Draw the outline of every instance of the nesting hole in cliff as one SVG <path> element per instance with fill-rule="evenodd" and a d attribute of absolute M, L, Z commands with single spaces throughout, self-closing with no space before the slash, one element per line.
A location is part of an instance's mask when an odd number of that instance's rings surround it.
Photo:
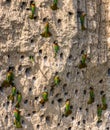
<path fill-rule="evenodd" d="M 6 0 L 6 3 L 9 3 L 7 4 L 11 3 L 11 0 Z"/>
<path fill-rule="evenodd" d="M 77 76 L 79 73 L 80 72 L 77 72 Z"/>
<path fill-rule="evenodd" d="M 82 123 L 83 122 L 84 125 L 86 122 L 87 121 L 83 119 Z"/>
<path fill-rule="evenodd" d="M 72 117 L 72 120 L 74 120 L 74 117 Z"/>
<path fill-rule="evenodd" d="M 30 5 L 35 1 L 33 0 L 31 0 L 30 3 Z"/>
<path fill-rule="evenodd" d="M 68 58 L 70 60 L 72 60 L 72 55 L 70 54 Z"/>
<path fill-rule="evenodd" d="M 63 90 L 65 90 L 67 86 L 66 82 L 63 86 Z"/>
<path fill-rule="evenodd" d="M 110 76 L 110 67 L 108 70 L 108 76 Z"/>
<path fill-rule="evenodd" d="M 23 70 L 22 69 L 22 65 L 19 65 L 18 70 L 19 71 Z"/>
<path fill-rule="evenodd" d="M 10 57 L 10 55 L 6 55 L 8 56 L 9 59 Z"/>
<path fill-rule="evenodd" d="M 73 13 L 69 11 L 68 14 L 70 16 L 74 15 L 73 14 Z"/>
<path fill-rule="evenodd" d="M 30 42 L 33 43 L 34 43 L 34 39 L 31 39 Z"/>
<path fill-rule="evenodd" d="M 86 90 L 85 91 L 84 89 L 83 94 L 86 95 Z"/>
<path fill-rule="evenodd" d="M 36 79 L 36 77 L 33 77 L 32 80 L 35 81 Z"/>
<path fill-rule="evenodd" d="M 82 108 L 82 107 L 80 107 L 79 109 L 81 112 Z"/>
<path fill-rule="evenodd" d="M 58 123 L 57 126 L 60 126 L 60 123 Z"/>
<path fill-rule="evenodd" d="M 71 104 L 70 109 L 73 109 L 73 106 Z"/>
<path fill-rule="evenodd" d="M 35 100 L 38 100 L 38 97 L 35 97 Z"/>
<path fill-rule="evenodd" d="M 78 121 L 78 125 L 80 125 L 80 121 Z"/>
<path fill-rule="evenodd" d="M 14 71 L 15 69 L 15 67 L 13 66 L 9 66 L 8 71 L 9 72 L 10 71 Z"/>
<path fill-rule="evenodd" d="M 68 130 L 71 130 L 71 127 L 69 127 Z"/>
<path fill-rule="evenodd" d="M 40 127 L 39 123 L 36 127 L 37 127 L 38 130 Z"/>
<path fill-rule="evenodd" d="M 28 102 L 27 98 L 25 101 L 24 99 L 24 104 L 27 104 Z"/>
<path fill-rule="evenodd" d="M 32 115 L 30 114 L 29 112 L 27 115 L 28 117 Z"/>
<path fill-rule="evenodd" d="M 37 111 L 32 111 L 33 114 L 37 113 L 35 112 Z"/>
<path fill-rule="evenodd" d="M 60 97 L 57 101 L 60 103 L 62 103 L 63 99 L 61 98 Z"/>
<path fill-rule="evenodd" d="M 24 120 L 21 121 L 23 125 L 25 122 Z"/>
<path fill-rule="evenodd" d="M 47 59 L 47 56 L 44 56 L 44 60 L 46 63 Z"/>
<path fill-rule="evenodd" d="M 27 3 L 25 2 L 21 2 L 20 6 L 22 9 L 26 7 Z"/>
<path fill-rule="evenodd" d="M 43 17 L 43 22 L 46 22 L 47 21 L 47 17 L 45 17 L 44 19 Z"/>
<path fill-rule="evenodd" d="M 84 54 L 84 50 L 83 51 L 82 49 L 81 54 Z"/>
<path fill-rule="evenodd" d="M 69 72 L 66 74 L 67 78 L 70 78 L 70 72 Z"/>
<path fill-rule="evenodd" d="M 58 93 L 54 96 L 57 98 L 60 94 Z"/>
<path fill-rule="evenodd" d="M 57 19 L 59 20 L 56 22 L 61 23 L 61 19 Z"/>
<path fill-rule="evenodd" d="M 7 101 L 7 106 L 9 106 L 9 101 Z"/>
<path fill-rule="evenodd" d="M 54 100 L 52 100 L 51 104 L 54 104 Z"/>
<path fill-rule="evenodd" d="M 101 83 L 103 82 L 103 79 L 102 79 L 98 82 Z"/>
<path fill-rule="evenodd" d="M 25 72 L 26 76 L 29 76 L 32 70 L 30 66 L 29 68 L 26 68 Z"/>
<path fill-rule="evenodd" d="M 24 59 L 24 55 L 21 55 L 21 59 Z"/>
<path fill-rule="evenodd" d="M 44 115 L 42 115 L 40 116 L 41 122 L 44 117 Z"/>
<path fill-rule="evenodd" d="M 101 92 L 100 90 L 100 95 L 104 94 L 104 93 L 103 89 Z"/>
<path fill-rule="evenodd" d="M 8 119 L 8 115 L 7 116 L 6 114 L 5 119 Z"/>
<path fill-rule="evenodd" d="M 29 92 L 33 91 L 32 90 L 31 86 L 29 89 Z"/>
<path fill-rule="evenodd" d="M 54 91 L 54 87 L 51 87 L 50 91 L 50 95 L 53 96 Z"/>
<path fill-rule="evenodd" d="M 63 59 L 63 53 L 60 53 L 60 58 Z"/>
<path fill-rule="evenodd" d="M 46 122 L 47 124 L 50 123 L 50 116 L 47 116 L 46 118 Z"/>
<path fill-rule="evenodd" d="M 65 96 L 68 95 L 68 92 L 65 92 L 64 94 Z"/>
<path fill-rule="evenodd" d="M 42 49 L 39 50 L 39 55 L 43 54 L 42 53 Z"/>
<path fill-rule="evenodd" d="M 84 109 L 87 111 L 85 112 L 88 112 L 88 108 Z"/>
<path fill-rule="evenodd" d="M 75 91 L 75 94 L 79 93 L 78 92 L 77 88 Z"/>

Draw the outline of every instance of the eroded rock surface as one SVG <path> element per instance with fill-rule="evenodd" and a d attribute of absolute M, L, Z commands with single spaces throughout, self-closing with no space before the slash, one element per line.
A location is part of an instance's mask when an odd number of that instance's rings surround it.
<path fill-rule="evenodd" d="M 9 67 L 13 67 L 14 69 L 15 78 L 14 82 L 18 90 L 22 93 L 23 97 L 20 110 L 22 115 L 21 119 L 23 127 L 21 130 L 91 130 L 110 130 L 110 69 L 109 71 L 110 63 L 109 59 L 110 55 L 110 0 L 59 0 L 58 5 L 59 9 L 56 11 L 52 11 L 50 7 L 53 1 L 43 0 L 34 0 L 36 5 L 36 13 L 37 17 L 33 20 L 29 19 L 31 11 L 27 9 L 30 7 L 30 0 L 0 0 L 0 85 L 6 76 L 6 73 Z M 17 130 L 13 124 L 14 118 L 12 112 L 14 106 L 6 99 L 12 88 L 4 88 L 0 93 L 0 130 Z M 108 107 L 102 114 L 102 123 L 97 124 L 97 104 L 101 103 L 101 94 L 102 90 L 106 94 Z M 85 31 L 81 31 L 80 20 L 77 16 L 77 9 L 81 9 L 87 14 L 86 18 L 85 25 L 87 29 Z M 45 25 L 45 21 L 48 21 L 50 26 L 50 30 L 53 36 L 49 38 L 42 38 L 40 34 L 42 33 Z M 88 57 L 87 62 L 87 68 L 79 69 L 78 67 L 83 51 L 87 53 Z M 44 87 L 46 87 L 48 91 L 49 95 L 49 100 L 43 107 L 39 102 L 41 98 L 41 95 L 44 90 Z M 65 105 L 65 100 L 70 99 L 72 114 L 67 117 L 63 116 Z M 89 98 L 89 87 L 93 87 L 95 91 L 95 102 L 90 105 L 86 104 Z M 60 49 L 55 59 L 54 57 L 53 42 L 56 40 L 60 47 Z M 61 80 L 60 85 L 53 87 L 52 86 L 56 72 L 57 72 Z M 34 57 L 34 63 L 29 59 L 30 55 Z"/>

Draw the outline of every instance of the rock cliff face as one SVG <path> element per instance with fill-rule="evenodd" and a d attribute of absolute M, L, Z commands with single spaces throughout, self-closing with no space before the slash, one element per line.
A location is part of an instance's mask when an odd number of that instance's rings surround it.
<path fill-rule="evenodd" d="M 17 90 L 21 92 L 23 98 L 20 106 L 22 127 L 21 130 L 91 130 L 109 130 L 110 128 L 110 60 L 110 0 L 58 0 L 58 7 L 59 9 L 55 11 L 51 10 L 50 5 L 54 2 L 47 0 L 34 0 L 36 7 L 36 16 L 34 20 L 28 17 L 31 13 L 29 0 L 0 0 L 0 86 L 6 77 L 7 70 L 11 67 L 15 76 L 14 80 Z M 0 130 L 17 130 L 13 124 L 14 122 L 13 110 L 15 104 L 13 104 L 6 98 L 11 92 L 11 86 L 0 91 Z M 97 123 L 97 105 L 102 103 L 101 100 L 102 94 L 106 94 L 106 97 L 108 108 L 102 112 L 102 123 Z M 85 22 L 86 30 L 82 32 L 81 27 L 80 19 L 77 14 L 77 10 L 80 9 L 86 13 Z M 44 38 L 40 35 L 44 30 L 45 24 L 48 20 L 52 36 L 48 38 Z M 87 62 L 86 60 L 87 67 L 83 69 L 79 69 L 78 66 L 82 56 L 86 51 L 87 55 Z M 73 113 L 66 117 L 64 116 L 65 110 L 65 103 L 67 99 L 70 99 L 70 107 Z M 43 107 L 40 103 L 45 86 L 48 92 L 48 100 Z M 88 104 L 90 87 L 94 88 L 95 100 L 93 104 Z M 54 55 L 53 44 L 56 40 L 60 48 L 60 49 L 55 59 Z M 57 86 L 53 86 L 54 77 L 57 74 L 61 80 L 60 84 Z M 31 62 L 30 56 L 35 60 Z"/>

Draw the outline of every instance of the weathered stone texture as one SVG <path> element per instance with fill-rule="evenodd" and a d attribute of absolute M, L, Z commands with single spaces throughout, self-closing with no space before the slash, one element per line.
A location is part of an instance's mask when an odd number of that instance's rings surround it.
<path fill-rule="evenodd" d="M 21 105 L 22 122 L 24 119 L 23 128 L 20 130 L 91 130 L 110 130 L 110 78 L 108 75 L 108 70 L 110 66 L 110 0 L 59 0 L 58 5 L 59 9 L 56 11 L 52 11 L 49 6 L 51 5 L 52 1 L 46 0 L 34 0 L 37 8 L 36 10 L 37 18 L 36 20 L 32 20 L 28 18 L 30 11 L 25 9 L 29 7 L 30 0 L 0 0 L 0 85 L 4 79 L 9 66 L 14 66 L 15 82 L 17 89 L 22 93 L 23 97 Z M 13 116 L 12 114 L 13 106 L 10 102 L 7 106 L 7 95 L 11 92 L 11 88 L 5 88 L 0 94 L 0 130 L 17 130 L 13 125 Z M 97 125 L 97 104 L 101 102 L 101 96 L 100 94 L 101 90 L 105 92 L 107 98 L 108 108 L 106 111 L 103 111 L 102 122 L 101 124 Z M 87 14 L 85 23 L 87 30 L 82 32 L 81 30 L 79 17 L 77 19 L 77 10 L 78 8 L 83 10 Z M 50 26 L 50 32 L 52 33 L 52 37 L 46 39 L 41 37 L 40 33 L 41 34 L 43 30 L 45 25 L 44 18 L 48 19 Z M 82 54 L 80 53 L 84 50 L 88 55 L 87 64 L 87 68 L 82 70 L 78 69 L 78 65 L 81 59 Z M 42 108 L 39 102 L 43 91 L 45 86 L 46 86 L 49 93 L 49 101 Z M 65 105 L 65 100 L 70 99 L 72 111 L 72 114 L 68 117 L 63 117 Z M 89 98 L 89 87 L 94 87 L 95 93 L 95 101 L 92 105 L 88 105 L 87 102 Z M 57 72 L 61 80 L 61 82 L 59 86 L 52 89 L 52 85 L 56 71 Z M 54 58 L 54 53 L 52 44 L 56 39 L 60 47 L 60 50 L 56 58 Z M 29 59 L 30 55 L 34 56 L 35 61 L 33 64 Z M 26 3 L 22 5 L 22 2 L 26 2 Z M 84 95 L 84 90 L 86 92 Z"/>

